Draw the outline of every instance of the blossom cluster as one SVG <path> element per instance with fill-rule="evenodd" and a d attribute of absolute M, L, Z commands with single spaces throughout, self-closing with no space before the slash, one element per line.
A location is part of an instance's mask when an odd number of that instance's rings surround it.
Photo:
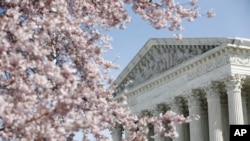
<path fill-rule="evenodd" d="M 148 0 L 133 0 L 135 1 L 129 0 L 125 0 L 125 2 L 129 3 L 133 2 L 133 8 L 134 12 L 139 14 L 144 20 L 149 21 L 150 24 L 157 29 L 168 28 L 170 32 L 171 31 L 177 32 L 178 33 L 173 36 L 178 40 L 182 39 L 182 35 L 178 32 L 184 29 L 182 25 L 182 19 L 186 19 L 191 22 L 200 17 L 201 17 L 200 10 L 198 6 L 197 7 L 198 0 L 190 0 L 186 3 L 181 3 L 177 2 L 174 0 L 163 0 L 155 2 L 152 1 L 148 2 Z M 213 10 L 209 10 L 206 14 L 206 16 L 210 18 L 211 17 L 215 16 L 215 14 Z"/>
<path fill-rule="evenodd" d="M 187 18 L 191 21 L 199 16 L 197 8 L 191 8 L 196 5 L 196 0 L 191 0 L 189 9 L 175 3 L 174 0 L 164 0 L 161 2 L 150 2 L 146 0 L 36 0 L 0 0 L 0 6 L 2 13 L 0 13 L 0 71 L 1 75 L 0 80 L 0 119 L 2 123 L 0 127 L 0 136 L 5 139 L 19 139 L 23 141 L 38 140 L 54 141 L 63 140 L 71 136 L 73 132 L 80 130 L 84 132 L 84 140 L 87 140 L 88 134 L 92 134 L 97 140 L 108 140 L 101 134 L 104 129 L 111 129 L 117 123 L 122 124 L 124 128 L 131 132 L 130 140 L 146 140 L 144 137 L 147 132 L 145 128 L 148 123 L 154 124 L 158 130 L 168 136 L 175 136 L 176 132 L 172 123 L 179 122 L 187 122 L 188 119 L 172 113 L 168 113 L 154 117 L 147 117 L 141 118 L 130 114 L 129 110 L 122 105 L 113 100 L 112 94 L 113 90 L 106 87 L 113 82 L 109 74 L 110 69 L 118 69 L 117 65 L 103 58 L 103 53 L 110 48 L 111 37 L 105 34 L 105 31 L 114 28 L 124 29 L 126 24 L 131 21 L 124 6 L 125 3 L 132 3 L 134 11 L 142 16 L 142 18 L 150 22 L 157 29 L 166 27 L 170 23 L 169 30 L 182 30 L 181 19 Z M 166 120 L 170 122 L 169 127 L 174 130 L 165 131 L 162 123 Z M 213 16 L 213 12 L 209 11 L 208 16 Z M 138 132 L 132 132 L 138 128 Z"/>

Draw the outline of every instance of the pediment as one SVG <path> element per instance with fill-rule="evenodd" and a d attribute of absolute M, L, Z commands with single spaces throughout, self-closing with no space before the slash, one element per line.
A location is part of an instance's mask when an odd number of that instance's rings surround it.
<path fill-rule="evenodd" d="M 131 88 L 136 86 L 148 80 L 153 78 L 158 75 L 171 69 L 193 58 L 203 54 L 208 51 L 213 49 L 225 43 L 231 42 L 231 40 L 226 38 L 187 38 L 189 39 L 184 39 L 180 41 L 173 39 L 150 39 L 137 54 L 133 59 L 118 77 L 114 83 L 119 87 L 117 91 L 118 93 L 126 88 Z"/>

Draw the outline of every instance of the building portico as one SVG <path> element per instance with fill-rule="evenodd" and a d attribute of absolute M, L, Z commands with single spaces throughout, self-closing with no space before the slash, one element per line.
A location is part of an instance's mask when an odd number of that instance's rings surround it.
<path fill-rule="evenodd" d="M 114 83 L 118 88 L 114 95 L 114 99 L 118 101 L 126 94 L 128 103 L 132 113 L 138 114 L 146 110 L 152 111 L 155 113 L 164 112 L 163 107 L 170 109 L 179 114 L 183 114 L 187 116 L 199 115 L 201 119 L 185 124 L 177 125 L 176 127 L 180 138 L 170 139 L 174 141 L 229 141 L 229 124 L 248 124 L 250 120 L 250 44 L 250 40 L 238 38 L 188 38 L 181 41 L 173 39 L 150 39 L 117 78 Z M 113 141 L 119 141 L 121 138 L 122 128 L 112 131 Z M 159 136 L 149 140 L 160 141 L 171 140 L 164 137 Z M 154 130 L 149 131 L 154 132 Z"/>

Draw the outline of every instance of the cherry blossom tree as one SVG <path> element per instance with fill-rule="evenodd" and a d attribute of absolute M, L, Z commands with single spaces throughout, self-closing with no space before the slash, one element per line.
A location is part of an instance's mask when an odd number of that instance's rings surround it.
<path fill-rule="evenodd" d="M 174 113 L 170 111 L 162 115 L 154 116 L 139 117 L 131 114 L 124 104 L 112 100 L 113 88 L 107 88 L 107 85 L 112 84 L 112 79 L 109 74 L 111 69 L 116 69 L 119 67 L 110 61 L 103 59 L 103 53 L 112 47 L 110 45 L 111 38 L 104 32 L 115 28 L 124 29 L 126 24 L 130 22 L 131 20 L 123 4 L 132 4 L 134 12 L 140 15 L 144 20 L 149 22 L 156 29 L 166 28 L 174 32 L 183 29 L 181 22 L 183 18 L 192 21 L 200 16 L 199 11 L 196 5 L 197 0 L 190 0 L 188 4 L 179 4 L 172 0 L 164 0 L 157 2 L 146 0 L 0 0 L 0 71 L 1 75 L 0 80 L 0 136 L 5 139 L 12 139 L 44 141 L 62 140 L 71 139 L 72 133 L 81 129 L 84 133 L 84 140 L 88 140 L 87 134 L 91 134 L 98 140 L 108 140 L 102 133 L 103 130 L 112 128 L 117 123 L 122 124 L 126 130 L 131 131 L 131 137 L 127 140 L 146 140 L 145 136 L 147 132 L 146 128 L 149 123 L 154 125 L 158 130 L 166 136 L 175 137 L 176 133 L 173 123 L 179 123 L 188 122 L 189 118 Z M 166 131 L 163 125 L 164 122 L 170 122 L 169 126 L 171 130 Z M 213 11 L 207 13 L 208 18 L 214 16 Z M 181 38 L 181 34 L 176 34 L 177 39 Z"/>

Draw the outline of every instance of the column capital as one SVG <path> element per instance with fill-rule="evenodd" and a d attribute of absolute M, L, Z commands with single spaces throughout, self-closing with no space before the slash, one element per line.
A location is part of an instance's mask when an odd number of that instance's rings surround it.
<path fill-rule="evenodd" d="M 183 94 L 185 95 L 181 95 L 177 97 L 177 101 L 180 101 L 181 102 L 182 112 L 185 116 L 188 116 L 189 114 L 189 105 L 190 107 L 189 103 L 189 99 L 190 95 L 189 95 Z"/>
<path fill-rule="evenodd" d="M 175 96 L 174 102 L 175 100 L 175 104 L 179 105 L 183 105 L 184 100 L 183 102 L 184 97 L 182 96 L 177 96 L 176 98 Z"/>
<path fill-rule="evenodd" d="M 143 110 L 142 112 L 141 110 L 140 116 L 142 117 L 146 116 L 150 116 L 152 114 L 147 110 Z"/>
<path fill-rule="evenodd" d="M 114 126 L 113 125 L 112 129 L 108 129 L 111 131 L 118 130 L 121 131 L 123 130 L 123 126 L 120 124 L 116 122 Z M 111 132 L 111 133 L 112 133 L 113 132 Z"/>
<path fill-rule="evenodd" d="M 187 96 L 188 107 L 191 108 L 199 107 L 202 109 L 200 109 L 202 114 L 207 115 L 207 102 L 205 94 L 205 91 L 201 89 L 193 89 L 192 91 L 193 93 Z"/>
<path fill-rule="evenodd" d="M 157 112 L 158 110 L 158 113 L 164 113 L 169 110 L 171 109 L 170 105 L 166 103 L 159 103 L 161 104 L 157 104 L 156 109 Z"/>
<path fill-rule="evenodd" d="M 171 104 L 172 108 L 172 110 L 177 113 L 180 114 L 180 113 L 183 114 L 183 110 L 185 105 L 183 98 L 184 97 L 178 96 L 174 98 L 172 102 L 172 106 Z"/>
<path fill-rule="evenodd" d="M 224 81 L 226 88 L 228 92 L 233 91 L 240 91 L 242 87 L 242 85 L 246 77 L 245 75 L 239 74 L 231 74 L 231 75 L 224 79 Z"/>
<path fill-rule="evenodd" d="M 115 127 L 113 127 L 117 130 L 122 131 L 123 130 L 123 126 L 120 124 L 116 123 Z"/>
<path fill-rule="evenodd" d="M 142 110 L 141 115 L 142 116 L 150 116 L 157 115 L 157 113 L 158 113 L 156 109 L 157 109 L 156 106 L 150 106 L 152 107 L 148 107 L 147 109 Z"/>
<path fill-rule="evenodd" d="M 201 101 L 203 97 L 204 93 L 203 94 L 203 90 L 199 89 L 193 89 L 191 94 L 190 94 L 185 97 L 187 99 L 188 103 L 188 104 L 190 107 L 193 106 L 200 106 L 202 101 Z"/>
<path fill-rule="evenodd" d="M 199 98 L 198 99 L 195 95 L 191 94 L 189 96 L 188 94 L 185 98 L 187 101 L 188 107 L 199 106 L 200 105 Z"/>
<path fill-rule="evenodd" d="M 212 99 L 219 99 L 220 97 L 222 87 L 223 87 L 221 82 L 216 81 L 212 81 L 208 86 L 204 87 L 204 90 L 206 93 L 207 100 Z"/>

